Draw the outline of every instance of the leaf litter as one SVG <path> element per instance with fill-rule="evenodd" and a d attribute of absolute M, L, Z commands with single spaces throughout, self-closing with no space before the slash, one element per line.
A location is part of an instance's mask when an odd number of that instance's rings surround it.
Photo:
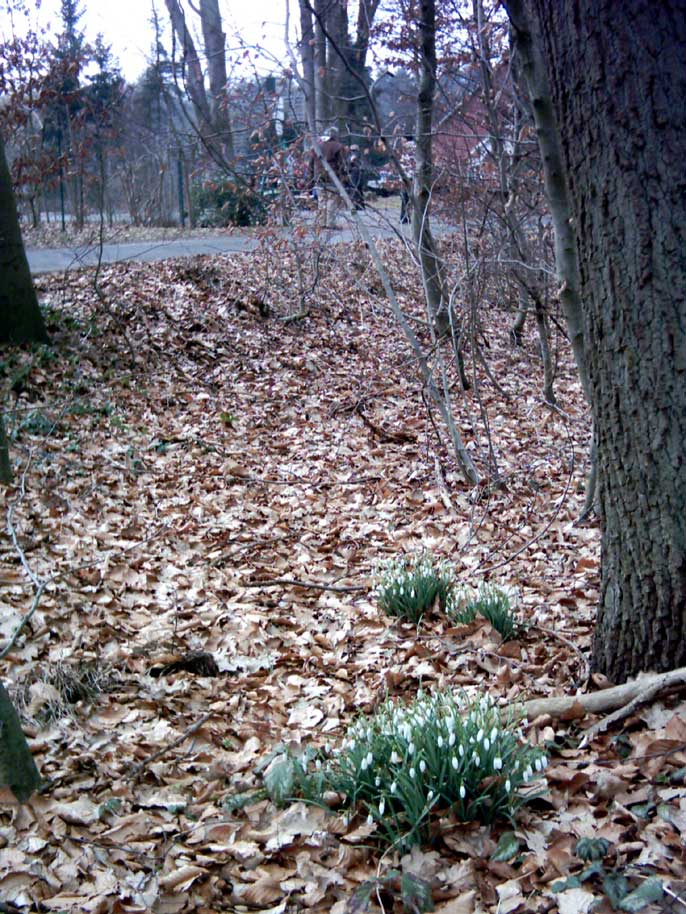
<path fill-rule="evenodd" d="M 598 882 L 555 893 L 553 884 L 582 870 L 574 849 L 578 837 L 602 837 L 611 842 L 613 866 L 636 886 L 657 874 L 668 889 L 665 910 L 686 910 L 686 706 L 677 695 L 652 703 L 578 749 L 592 718 L 530 721 L 527 738 L 546 747 L 551 759 L 547 792 L 510 822 L 489 827 L 445 821 L 434 845 L 404 855 L 377 845 L 374 825 L 295 800 L 278 809 L 263 793 L 263 774 L 285 749 L 335 743 L 358 713 L 370 713 L 388 697 L 411 698 L 422 685 L 485 689 L 507 703 L 590 688 L 586 661 L 598 593 L 599 537 L 595 522 L 573 525 L 581 509 L 590 428 L 567 345 L 558 339 L 557 394 L 563 409 L 554 411 L 541 400 L 542 373 L 533 335 L 513 351 L 508 336 L 509 316 L 495 298 L 479 317 L 481 342 L 507 398 L 489 383 L 476 358 L 477 387 L 456 395 L 456 421 L 486 481 L 478 490 L 466 487 L 425 403 L 414 363 L 360 245 L 319 252 L 319 284 L 303 309 L 303 289 L 290 251 L 103 268 L 96 296 L 92 271 L 39 279 L 39 291 L 52 323 L 53 347 L 12 357 L 31 366 L 9 416 L 19 480 L 1 495 L 15 536 L 2 542 L 1 635 L 6 641 L 33 605 L 36 582 L 47 582 L 34 612 L 3 663 L 46 788 L 20 808 L 6 791 L 0 813 L 0 899 L 22 911 L 293 911 L 402 910 L 403 885 L 444 912 L 611 910 Z M 517 641 L 506 642 L 483 620 L 460 627 L 433 613 L 417 626 L 384 616 L 374 602 L 372 568 L 380 559 L 423 551 L 449 560 L 465 584 L 485 579 L 518 587 L 525 626 Z M 393 242 L 383 242 L 382 251 L 401 301 L 425 336 L 411 262 Z M 496 470 L 487 458 L 481 409 L 489 416 Z"/>

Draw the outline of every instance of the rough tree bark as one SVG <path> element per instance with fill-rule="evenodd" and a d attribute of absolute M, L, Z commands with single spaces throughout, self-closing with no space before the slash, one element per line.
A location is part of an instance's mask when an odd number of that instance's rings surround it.
<path fill-rule="evenodd" d="M 0 134 L 0 343 L 47 342 L 48 337 L 34 288 L 22 240 L 14 196 L 2 138 Z"/>
<path fill-rule="evenodd" d="M 527 0 L 522 4 L 540 41 L 540 50 L 549 82 L 578 247 L 581 307 L 598 457 L 598 490 L 602 527 L 601 595 L 593 647 L 593 666 L 618 682 L 644 670 L 666 671 L 686 664 L 686 463 L 683 450 L 686 437 L 686 179 L 682 156 L 686 143 L 686 68 L 683 64 L 686 29 L 683 0 L 619 4 L 604 0 Z"/>

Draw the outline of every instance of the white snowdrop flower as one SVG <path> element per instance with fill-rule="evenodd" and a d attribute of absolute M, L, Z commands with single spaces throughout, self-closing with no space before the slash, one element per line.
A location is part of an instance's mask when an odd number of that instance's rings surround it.
<path fill-rule="evenodd" d="M 472 758 L 474 762 L 477 767 L 480 767 L 481 763 L 481 759 L 478 753 L 474 753 Z"/>
<path fill-rule="evenodd" d="M 415 599 L 416 597 L 416 593 L 414 588 L 412 588 L 411 593 L 410 595 L 412 599 Z"/>
<path fill-rule="evenodd" d="M 380 802 L 379 803 L 379 816 L 383 816 L 385 809 L 385 798 L 382 798 Z"/>
<path fill-rule="evenodd" d="M 393 751 L 390 760 L 392 764 L 399 764 L 402 760 L 398 753 L 394 750 Z"/>
<path fill-rule="evenodd" d="M 409 772 L 411 779 L 413 779 L 414 780 L 416 776 L 416 772 L 414 767 L 411 767 Z"/>
<path fill-rule="evenodd" d="M 537 772 L 541 772 L 545 766 L 541 757 L 537 757 L 535 761 L 535 767 Z"/>
<path fill-rule="evenodd" d="M 549 761 L 547 757 L 547 756 L 543 756 L 541 759 L 541 770 L 543 770 L 548 767 Z"/>
<path fill-rule="evenodd" d="M 510 792 L 511 788 L 511 784 L 510 779 L 507 779 L 505 783 L 505 788 L 506 792 Z"/>
<path fill-rule="evenodd" d="M 395 794 L 397 790 L 397 782 L 393 781 L 390 786 L 390 790 L 391 794 Z"/>
<path fill-rule="evenodd" d="M 484 736 L 484 733 L 483 729 L 479 729 L 476 736 L 476 740 L 477 742 L 481 742 Z"/>
<path fill-rule="evenodd" d="M 459 795 L 461 799 L 464 799 L 466 795 L 466 790 L 463 784 L 461 784 L 459 790 Z"/>
<path fill-rule="evenodd" d="M 484 740 L 483 745 L 485 751 L 488 752 L 490 748 L 490 741 L 488 737 L 487 736 Z"/>
<path fill-rule="evenodd" d="M 432 801 L 435 795 L 433 790 L 429 789 L 427 796 L 427 800 L 430 802 Z"/>
<path fill-rule="evenodd" d="M 422 774 L 426 772 L 426 762 L 422 759 L 421 761 L 420 759 L 419 767 Z"/>
<path fill-rule="evenodd" d="M 448 746 L 452 748 L 454 746 L 456 739 L 454 732 L 451 732 L 448 739 Z"/>
<path fill-rule="evenodd" d="M 366 771 L 368 767 L 367 757 L 366 759 L 366 757 L 362 759 L 361 764 L 360 766 L 362 771 Z"/>
<path fill-rule="evenodd" d="M 438 748 L 443 748 L 444 742 L 443 738 L 440 734 L 437 738 L 437 742 Z"/>
<path fill-rule="evenodd" d="M 514 761 L 513 766 L 513 771 L 516 772 L 518 771 L 520 767 L 520 763 L 518 759 Z"/>
<path fill-rule="evenodd" d="M 533 772 L 530 766 L 527 766 L 523 773 L 523 778 L 525 782 L 528 782 L 532 776 Z"/>
<path fill-rule="evenodd" d="M 498 730 L 496 726 L 494 726 L 491 731 L 490 736 L 491 742 L 493 742 L 497 739 Z"/>
<path fill-rule="evenodd" d="M 464 745 L 460 744 L 458 748 L 458 750 L 460 757 L 464 757 L 465 753 L 465 749 Z"/>
<path fill-rule="evenodd" d="M 497 757 L 493 759 L 493 766 L 494 770 L 501 770 L 503 766 L 503 763 L 501 758 Z"/>
<path fill-rule="evenodd" d="M 415 751 L 415 746 L 413 742 L 410 742 L 408 746 L 408 753 L 409 755 L 413 755 Z"/>
<path fill-rule="evenodd" d="M 377 776 L 375 779 L 375 785 L 377 788 L 380 787 L 381 781 L 380 777 Z"/>
<path fill-rule="evenodd" d="M 454 770 L 458 770 L 459 764 L 458 760 L 456 756 L 453 756 L 451 762 L 452 766 Z"/>
<path fill-rule="evenodd" d="M 315 763 L 315 766 L 317 770 L 321 770 L 322 766 L 322 763 L 320 759 L 317 759 Z"/>
<path fill-rule="evenodd" d="M 402 583 L 399 587 L 399 593 L 402 597 L 404 594 L 404 589 Z"/>
<path fill-rule="evenodd" d="M 367 823 L 368 825 L 372 825 L 374 822 L 373 816 L 370 812 L 367 818 Z"/>
<path fill-rule="evenodd" d="M 373 753 L 370 751 L 367 756 L 367 765 L 370 766 L 373 762 Z"/>
<path fill-rule="evenodd" d="M 327 743 L 324 748 L 324 750 L 327 755 L 331 754 L 331 745 L 328 743 Z"/>

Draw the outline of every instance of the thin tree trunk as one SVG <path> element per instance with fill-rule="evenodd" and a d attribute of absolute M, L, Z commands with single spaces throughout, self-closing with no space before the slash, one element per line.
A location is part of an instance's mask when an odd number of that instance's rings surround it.
<path fill-rule="evenodd" d="M 9 485 L 13 482 L 13 475 L 9 451 L 9 446 L 4 419 L 4 415 L 0 412 L 0 484 Z"/>
<path fill-rule="evenodd" d="M 314 0 L 315 24 L 314 28 L 315 32 L 314 52 L 316 115 L 316 129 L 318 134 L 322 134 L 328 126 L 329 112 L 329 101 L 327 71 L 327 43 L 325 31 L 327 23 L 328 0 Z"/>
<path fill-rule="evenodd" d="M 419 49 L 420 69 L 417 104 L 416 137 L 416 169 L 414 179 L 412 215 L 412 230 L 419 257 L 428 308 L 439 336 L 450 332 L 450 324 L 444 278 L 444 268 L 431 229 L 429 212 L 432 190 L 433 175 L 432 144 L 433 112 L 436 83 L 435 16 L 435 0 L 422 0 L 420 7 L 420 45 Z"/>
<path fill-rule="evenodd" d="M 568 192 L 558 130 L 553 110 L 547 73 L 527 14 L 525 0 L 503 0 L 513 27 L 513 44 L 520 59 L 531 102 L 533 116 L 542 159 L 545 190 L 550 209 L 555 239 L 555 260 L 560 288 L 559 293 L 566 319 L 573 352 L 585 396 L 589 399 L 589 381 L 585 355 L 578 258 L 571 203 Z"/>

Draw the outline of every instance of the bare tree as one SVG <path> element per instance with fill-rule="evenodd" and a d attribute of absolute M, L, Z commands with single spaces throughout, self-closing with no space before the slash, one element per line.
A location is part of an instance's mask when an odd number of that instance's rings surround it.
<path fill-rule="evenodd" d="M 199 134 L 205 147 L 212 158 L 219 164 L 226 165 L 233 157 L 233 140 L 229 113 L 226 101 L 226 63 L 224 35 L 217 0 L 201 0 L 199 10 L 209 74 L 209 95 L 205 85 L 205 76 L 194 40 L 187 24 L 184 11 L 179 0 L 165 0 L 175 36 L 180 44 L 186 89 L 196 117 Z"/>

